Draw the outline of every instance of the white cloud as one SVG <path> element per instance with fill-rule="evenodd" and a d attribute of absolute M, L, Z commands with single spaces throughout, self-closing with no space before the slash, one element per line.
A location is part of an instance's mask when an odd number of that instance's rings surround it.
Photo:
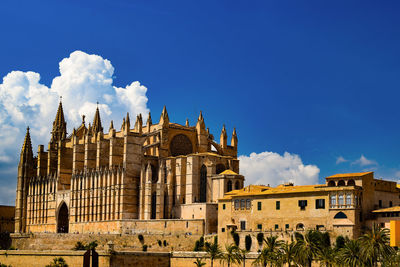
<path fill-rule="evenodd" d="M 363 155 L 361 155 L 360 158 L 352 162 L 352 165 L 366 166 L 373 165 L 378 165 L 378 163 L 376 161 L 368 159 Z"/>
<path fill-rule="evenodd" d="M 345 163 L 343 162 L 348 162 L 348 160 L 346 160 L 343 156 L 339 156 L 338 158 L 337 156 L 336 164 Z"/>
<path fill-rule="evenodd" d="M 81 51 L 75 51 L 59 63 L 60 75 L 54 78 L 50 87 L 40 83 L 40 74 L 33 72 L 12 71 L 5 76 L 0 84 L 0 162 L 9 162 L 17 159 L 9 155 L 17 155 L 21 147 L 27 125 L 31 126 L 31 135 L 34 144 L 48 144 L 52 125 L 58 105 L 59 98 L 61 95 L 69 133 L 71 133 L 73 127 L 78 127 L 81 121 L 81 116 L 85 114 L 87 123 L 92 121 L 98 100 L 103 124 L 107 130 L 107 124 L 113 118 L 117 126 L 128 111 L 132 117 L 140 113 L 144 115 L 148 113 L 146 93 L 148 89 L 137 81 L 132 83 L 124 88 L 113 86 L 113 78 L 114 68 L 109 60 L 97 55 L 90 55 Z"/>
<path fill-rule="evenodd" d="M 245 176 L 246 184 L 261 184 L 275 186 L 287 182 L 292 182 L 296 185 L 317 184 L 320 170 L 316 165 L 304 165 L 301 159 L 298 155 L 285 152 L 283 156 L 277 153 L 265 151 L 267 152 L 255 153 L 251 153 L 250 156 L 239 156 L 240 164 L 240 172 Z"/>

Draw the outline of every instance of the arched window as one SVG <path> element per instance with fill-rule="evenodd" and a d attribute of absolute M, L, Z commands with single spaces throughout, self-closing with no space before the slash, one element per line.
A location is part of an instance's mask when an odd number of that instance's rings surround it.
<path fill-rule="evenodd" d="M 225 172 L 226 167 L 225 169 L 225 165 L 220 163 L 221 164 L 217 164 L 216 167 L 216 174 L 219 174 L 223 172 L 224 170 Z"/>
<path fill-rule="evenodd" d="M 304 224 L 300 223 L 296 225 L 296 229 L 297 231 L 301 231 L 304 230 Z"/>
<path fill-rule="evenodd" d="M 334 217 L 334 219 L 346 219 L 347 218 L 346 214 L 342 212 L 338 212 Z"/>
<path fill-rule="evenodd" d="M 59 210 L 57 220 L 57 233 L 68 233 L 69 227 L 69 217 L 68 208 L 65 202 L 63 202 Z"/>
<path fill-rule="evenodd" d="M 204 165 L 203 164 L 200 170 L 200 196 L 199 201 L 202 202 L 206 202 L 207 183 L 207 167 Z"/>
<path fill-rule="evenodd" d="M 332 180 L 328 182 L 328 186 L 335 186 L 336 185 L 334 181 L 332 181 Z"/>
<path fill-rule="evenodd" d="M 350 186 L 355 186 L 355 181 L 351 179 L 349 181 L 348 179 L 347 185 Z"/>
<path fill-rule="evenodd" d="M 158 168 L 156 167 L 152 164 L 151 163 L 152 178 L 152 183 L 157 183 L 158 181 Z"/>
<path fill-rule="evenodd" d="M 339 186 L 345 186 L 345 184 L 344 180 L 339 180 L 338 185 Z"/>
<path fill-rule="evenodd" d="M 194 151 L 193 150 L 192 144 L 190 140 L 186 135 L 182 134 L 177 134 L 179 135 L 174 136 L 170 144 L 170 152 L 172 156 L 185 155 L 190 154 Z"/>
<path fill-rule="evenodd" d="M 156 217 L 156 205 L 157 207 L 156 203 L 157 205 L 156 200 L 156 196 L 157 198 L 156 192 L 154 192 L 152 193 L 151 202 L 151 219 L 155 219 Z"/>
<path fill-rule="evenodd" d="M 227 183 L 227 192 L 233 191 L 232 190 L 232 182 L 230 179 Z"/>
<path fill-rule="evenodd" d="M 236 181 L 235 184 L 235 190 L 240 189 L 240 185 L 239 181 Z"/>

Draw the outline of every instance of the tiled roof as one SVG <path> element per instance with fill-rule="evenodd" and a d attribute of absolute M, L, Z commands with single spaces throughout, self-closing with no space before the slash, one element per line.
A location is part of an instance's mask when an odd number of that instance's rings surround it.
<path fill-rule="evenodd" d="M 372 211 L 374 213 L 389 212 L 400 212 L 400 206 L 395 206 L 393 207 L 385 208 Z"/>
<path fill-rule="evenodd" d="M 363 176 L 374 172 L 362 172 L 358 173 L 350 173 L 336 174 L 325 178 L 337 178 L 354 177 L 358 177 Z"/>
<path fill-rule="evenodd" d="M 226 175 L 239 175 L 237 173 L 229 169 L 228 169 L 224 171 L 219 174 Z"/>

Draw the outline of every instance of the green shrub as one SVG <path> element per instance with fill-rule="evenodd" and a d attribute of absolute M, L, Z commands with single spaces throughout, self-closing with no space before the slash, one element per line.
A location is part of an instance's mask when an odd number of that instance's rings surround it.
<path fill-rule="evenodd" d="M 57 257 L 52 260 L 54 261 L 49 264 L 50 265 L 46 265 L 46 267 L 68 267 L 68 266 L 65 260 L 61 257 Z"/>
<path fill-rule="evenodd" d="M 168 244 L 166 240 L 164 240 L 163 243 L 163 244 L 165 248 Z"/>
<path fill-rule="evenodd" d="M 199 245 L 202 249 L 204 246 L 204 238 L 202 235 L 199 239 Z"/>
<path fill-rule="evenodd" d="M 95 249 L 98 245 L 98 243 L 96 239 L 95 241 L 93 241 L 86 245 L 83 242 L 79 241 L 77 242 L 74 247 L 73 250 L 84 250 Z"/>
<path fill-rule="evenodd" d="M 145 243 L 142 247 L 142 251 L 146 252 L 148 247 Z"/>
<path fill-rule="evenodd" d="M 264 238 L 264 234 L 262 233 L 258 233 L 256 237 L 259 244 L 261 245 L 263 242 Z"/>
<path fill-rule="evenodd" d="M 193 251 L 201 251 L 200 242 L 198 239 L 195 243 L 195 245 Z"/>
<path fill-rule="evenodd" d="M 74 250 L 86 250 L 86 246 L 82 243 L 84 242 L 79 241 L 77 242 L 76 243 L 73 249 Z"/>
<path fill-rule="evenodd" d="M 339 235 L 336 239 L 335 249 L 338 250 L 344 247 L 345 245 L 345 239 L 344 237 L 340 235 L 340 237 Z"/>
<path fill-rule="evenodd" d="M 245 249 L 248 251 L 250 251 L 252 243 L 252 239 L 250 235 L 246 235 L 245 238 Z"/>
<path fill-rule="evenodd" d="M 7 265 L 0 263 L 0 267 L 13 267 L 11 265 Z"/>
<path fill-rule="evenodd" d="M 157 241 L 159 246 L 161 247 L 162 246 L 162 242 L 163 241 L 159 240 Z"/>

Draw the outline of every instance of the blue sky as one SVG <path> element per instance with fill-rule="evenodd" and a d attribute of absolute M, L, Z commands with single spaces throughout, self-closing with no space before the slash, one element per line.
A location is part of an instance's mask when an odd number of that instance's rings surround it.
<path fill-rule="evenodd" d="M 323 182 L 323 177 L 339 172 L 374 170 L 377 177 L 398 180 L 400 176 L 400 123 L 400 112 L 398 107 L 400 82 L 400 3 L 391 1 L 238 1 L 19 1 L 2 0 L 0 4 L 0 78 L 4 77 L 12 71 L 32 71 L 41 75 L 40 83 L 50 88 L 54 78 L 60 75 L 59 62 L 77 50 L 109 60 L 115 69 L 112 75 L 114 86 L 124 88 L 135 80 L 145 87 L 148 100 L 143 109 L 151 110 L 154 120 L 166 104 L 171 120 L 183 124 L 187 118 L 194 124 L 199 112 L 203 111 L 207 125 L 218 141 L 221 128 L 225 123 L 229 134 L 235 126 L 239 137 L 239 154 L 243 156 L 244 170 L 250 168 L 248 162 L 251 153 L 265 156 L 278 155 L 285 161 L 284 152 L 299 156 L 301 164 L 290 164 L 286 168 L 296 168 L 302 164 L 317 166 L 319 181 Z M 17 149 L 3 150 L 9 161 L 0 162 L 0 188 L 15 188 L 16 157 L 23 140 L 14 140 Z M 18 128 L 23 136 L 25 124 L 36 123 L 26 114 L 25 123 L 11 124 L 9 116 L 0 123 Z M 10 193 L 0 200 L 9 204 L 13 197 Z M 9 143 L 3 133 L 0 137 L 1 145 Z M 258 169 L 259 176 L 271 170 Z M 267 165 L 275 161 L 261 161 L 262 166 Z M 267 177 L 260 182 L 266 183 L 274 177 Z M 103 99 L 90 99 L 94 102 L 102 103 Z M 253 177 L 250 181 L 260 181 Z"/>

